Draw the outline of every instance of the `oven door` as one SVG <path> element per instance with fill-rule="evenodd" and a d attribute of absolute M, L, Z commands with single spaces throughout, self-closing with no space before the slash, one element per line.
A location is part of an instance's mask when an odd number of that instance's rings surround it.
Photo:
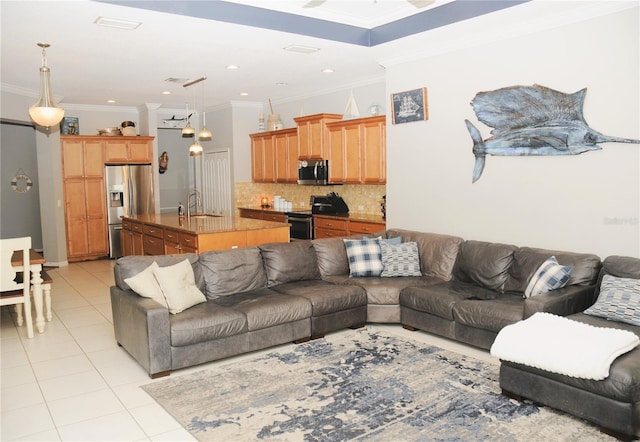
<path fill-rule="evenodd" d="M 290 225 L 290 237 L 292 241 L 297 239 L 300 240 L 304 240 L 313 239 L 313 216 L 305 214 L 287 213 L 287 221 Z"/>

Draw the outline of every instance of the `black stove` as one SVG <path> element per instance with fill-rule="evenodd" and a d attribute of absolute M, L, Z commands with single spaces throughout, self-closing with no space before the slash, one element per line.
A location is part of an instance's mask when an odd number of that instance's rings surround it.
<path fill-rule="evenodd" d="M 330 215 L 347 214 L 349 213 L 349 209 L 344 199 L 334 192 L 332 192 L 326 195 L 312 195 L 310 201 L 312 208 L 311 210 L 313 214 L 325 214 Z"/>

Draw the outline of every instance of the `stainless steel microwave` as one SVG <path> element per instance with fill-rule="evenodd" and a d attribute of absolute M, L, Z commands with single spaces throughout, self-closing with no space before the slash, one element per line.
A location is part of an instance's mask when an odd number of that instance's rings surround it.
<path fill-rule="evenodd" d="M 329 171 L 328 160 L 299 160 L 298 165 L 298 184 L 307 185 L 325 185 L 329 184 Z"/>

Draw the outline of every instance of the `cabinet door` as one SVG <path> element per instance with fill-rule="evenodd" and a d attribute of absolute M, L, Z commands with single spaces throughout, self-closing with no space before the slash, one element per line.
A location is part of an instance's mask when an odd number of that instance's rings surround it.
<path fill-rule="evenodd" d="M 310 158 L 311 154 L 310 137 L 310 126 L 308 122 L 299 122 L 297 127 L 298 139 L 298 157 L 301 159 L 306 159 Z"/>
<path fill-rule="evenodd" d="M 361 183 L 361 170 L 360 153 L 361 151 L 360 126 L 357 124 L 350 125 L 344 126 L 342 131 L 343 135 L 342 139 L 343 143 L 343 155 L 345 159 L 345 174 L 343 183 Z"/>
<path fill-rule="evenodd" d="M 84 179 L 68 179 L 64 180 L 65 210 L 65 218 L 67 241 L 67 253 L 70 258 L 86 255 L 89 248 L 87 230 L 86 226 L 85 187 Z"/>
<path fill-rule="evenodd" d="M 101 179 L 85 179 L 85 186 L 86 225 L 88 241 L 88 254 L 108 254 L 108 232 L 106 218 L 106 209 L 104 181 Z"/>
<path fill-rule="evenodd" d="M 81 141 L 64 141 L 62 145 L 63 177 L 65 178 L 80 178 L 84 176 L 84 143 Z"/>
<path fill-rule="evenodd" d="M 273 143 L 275 154 L 275 181 L 278 182 L 290 183 L 297 182 L 297 132 L 286 131 L 288 132 L 274 134 Z"/>
<path fill-rule="evenodd" d="M 336 126 L 328 128 L 328 144 L 327 153 L 330 164 L 329 173 L 329 181 L 332 183 L 343 183 L 346 176 L 346 161 L 344 156 L 343 141 L 343 132 L 341 126 L 335 127 Z"/>
<path fill-rule="evenodd" d="M 129 159 L 133 162 L 143 162 L 145 163 L 152 162 L 152 144 L 150 141 L 142 140 L 130 140 L 129 143 Z"/>
<path fill-rule="evenodd" d="M 275 160 L 272 136 L 270 133 L 263 135 L 251 135 L 252 142 L 251 144 L 252 154 L 252 181 L 257 182 L 275 182 Z"/>
<path fill-rule="evenodd" d="M 384 121 L 377 120 L 377 121 L 364 122 L 361 126 L 362 157 L 362 182 L 380 184 L 386 182 L 386 129 Z"/>
<path fill-rule="evenodd" d="M 128 143 L 124 140 L 119 139 L 115 140 L 106 140 L 106 161 L 112 162 L 113 161 L 128 161 L 129 157 L 128 152 Z"/>
<path fill-rule="evenodd" d="M 263 160 L 264 164 L 263 173 L 263 182 L 275 182 L 275 155 L 274 142 L 273 137 L 269 137 L 264 139 L 263 148 Z"/>

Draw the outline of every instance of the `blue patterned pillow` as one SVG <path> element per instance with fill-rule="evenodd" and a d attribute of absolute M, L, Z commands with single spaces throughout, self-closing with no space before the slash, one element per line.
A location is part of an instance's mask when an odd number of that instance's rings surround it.
<path fill-rule="evenodd" d="M 383 268 L 382 272 L 380 276 L 385 277 L 414 276 L 421 276 L 418 247 L 416 242 L 407 242 L 399 244 L 390 244 L 384 241 L 380 241 L 381 254 L 382 258 Z"/>
<path fill-rule="evenodd" d="M 594 305 L 584 311 L 585 314 L 602 317 L 609 320 L 618 321 L 638 326 L 640 326 L 640 279 L 626 278 L 620 278 L 605 274 L 602 280 L 598 297 Z"/>
<path fill-rule="evenodd" d="M 350 273 L 349 277 L 380 276 L 383 269 L 380 245 L 377 239 L 373 238 L 364 238 L 361 240 L 354 240 L 344 239 L 347 254 L 349 263 Z"/>
<path fill-rule="evenodd" d="M 551 256 L 538 268 L 532 277 L 524 293 L 524 297 L 526 298 L 548 292 L 565 286 L 569 279 L 572 270 L 572 266 L 563 266 L 558 263 L 555 256 Z"/>

